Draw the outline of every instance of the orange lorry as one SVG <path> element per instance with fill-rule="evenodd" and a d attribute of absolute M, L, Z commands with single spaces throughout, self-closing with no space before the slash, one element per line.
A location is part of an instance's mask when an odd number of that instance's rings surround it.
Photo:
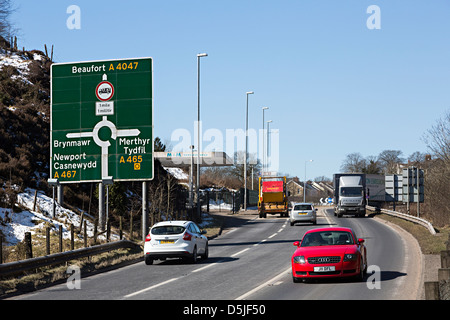
<path fill-rule="evenodd" d="M 266 218 L 268 212 L 270 214 L 275 214 L 280 213 L 280 217 L 288 216 L 288 201 L 286 187 L 286 176 L 278 177 L 266 176 L 268 177 L 259 177 L 259 189 L 258 212 L 260 218 Z"/>

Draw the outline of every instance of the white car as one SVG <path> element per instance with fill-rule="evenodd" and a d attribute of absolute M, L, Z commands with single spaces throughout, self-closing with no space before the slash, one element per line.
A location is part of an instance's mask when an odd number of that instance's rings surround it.
<path fill-rule="evenodd" d="M 314 224 L 314 226 L 317 222 L 317 218 L 316 215 L 317 209 L 315 209 L 312 203 L 294 203 L 291 210 L 289 215 L 290 223 L 291 226 L 298 222 L 310 222 Z"/>
<path fill-rule="evenodd" d="M 165 260 L 167 258 L 181 258 L 189 260 L 193 263 L 197 262 L 199 256 L 205 259 L 208 257 L 208 238 L 203 235 L 207 232 L 202 230 L 192 221 L 163 221 L 155 224 L 151 229 L 145 240 L 144 249 L 144 257 L 146 265 L 151 265 L 155 259 Z"/>

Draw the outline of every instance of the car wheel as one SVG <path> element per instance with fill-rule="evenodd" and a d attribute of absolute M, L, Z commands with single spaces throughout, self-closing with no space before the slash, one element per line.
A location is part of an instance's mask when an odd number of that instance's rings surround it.
<path fill-rule="evenodd" d="M 207 259 L 209 254 L 208 243 L 206 243 L 205 250 L 205 252 L 202 257 L 203 259 Z"/>
<path fill-rule="evenodd" d="M 152 265 L 153 263 L 153 259 L 149 257 L 146 256 L 145 259 L 145 264 L 148 265 Z"/>
<path fill-rule="evenodd" d="M 362 256 L 360 260 L 359 272 L 357 276 L 356 275 L 356 280 L 360 282 L 363 281 L 364 277 L 364 264 Z"/>
<path fill-rule="evenodd" d="M 363 273 L 365 276 L 367 273 L 368 263 L 367 262 L 367 258 L 366 256 L 365 263 Z"/>
<path fill-rule="evenodd" d="M 295 222 L 292 222 L 291 220 L 290 225 L 290 226 L 294 226 Z"/>
<path fill-rule="evenodd" d="M 298 283 L 302 282 L 302 279 L 297 278 L 293 276 L 292 277 L 294 283 Z"/>
<path fill-rule="evenodd" d="M 197 263 L 198 258 L 197 251 L 197 247 L 194 247 L 194 248 L 191 259 L 191 263 L 195 264 L 196 263 Z"/>

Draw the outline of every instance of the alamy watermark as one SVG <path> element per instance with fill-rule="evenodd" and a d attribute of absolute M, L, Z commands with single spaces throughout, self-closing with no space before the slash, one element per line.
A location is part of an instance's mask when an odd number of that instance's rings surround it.
<path fill-rule="evenodd" d="M 77 289 L 77 290 L 81 289 L 81 272 L 80 268 L 76 265 L 71 265 L 67 268 L 66 273 L 70 275 L 66 281 L 66 285 L 69 290 L 72 290 Z"/>
<path fill-rule="evenodd" d="M 171 135 L 170 141 L 174 145 L 171 151 L 172 161 L 176 164 L 190 164 L 190 159 L 175 156 L 178 154 L 191 152 L 190 146 L 194 145 L 196 150 L 200 150 L 204 154 L 211 152 L 225 152 L 227 156 L 235 159 L 235 164 L 244 164 L 244 157 L 238 154 L 245 154 L 246 146 L 246 134 L 245 130 L 240 128 L 234 129 L 225 129 L 225 132 L 216 128 L 209 128 L 203 132 L 203 128 L 202 121 L 199 122 L 195 121 L 194 124 L 193 136 L 187 128 L 179 128 L 174 130 Z M 247 163 L 251 165 L 255 165 L 259 163 L 264 164 L 264 170 L 274 172 L 279 170 L 279 129 L 256 129 L 250 128 L 247 132 Z M 200 148 L 197 148 L 198 134 L 198 127 L 200 127 Z M 219 165 L 225 163 L 220 163 L 221 159 L 209 159 Z"/>
<path fill-rule="evenodd" d="M 77 30 L 81 29 L 81 10 L 79 6 L 75 5 L 71 5 L 67 7 L 66 13 L 71 15 L 67 18 L 66 23 L 66 25 L 69 30 L 72 30 L 77 29 Z"/>
<path fill-rule="evenodd" d="M 66 12 L 69 16 L 66 21 L 66 25 L 69 30 L 77 30 L 81 29 L 81 8 L 77 5 L 71 5 L 67 7 Z M 367 8 L 366 13 L 371 15 L 366 19 L 366 25 L 368 29 L 372 30 L 377 29 L 381 29 L 381 8 L 377 5 L 371 5 Z"/>
<path fill-rule="evenodd" d="M 381 270 L 379 266 L 375 265 L 369 265 L 367 269 L 367 274 L 370 274 L 366 281 L 366 285 L 369 290 L 377 289 L 381 289 Z"/>
<path fill-rule="evenodd" d="M 381 29 L 381 10 L 379 6 L 375 5 L 371 5 L 367 8 L 366 13 L 371 15 L 367 18 L 366 25 L 369 30 L 380 29 Z"/>

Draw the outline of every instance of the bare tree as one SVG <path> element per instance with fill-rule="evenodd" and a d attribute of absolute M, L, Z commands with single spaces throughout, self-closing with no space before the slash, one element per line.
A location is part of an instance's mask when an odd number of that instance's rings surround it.
<path fill-rule="evenodd" d="M 379 160 L 378 157 L 374 156 L 368 156 L 366 159 L 366 166 L 363 171 L 364 173 L 369 174 L 380 174 L 382 171 L 381 165 Z"/>
<path fill-rule="evenodd" d="M 401 157 L 401 156 L 403 152 L 399 150 L 384 150 L 379 154 L 378 158 L 383 169 L 385 174 L 395 174 L 397 171 L 398 164 L 399 164 L 405 161 L 405 159 Z"/>
<path fill-rule="evenodd" d="M 433 127 L 429 129 L 423 138 L 435 159 L 431 161 L 427 161 L 427 168 L 425 176 L 425 190 L 426 212 L 427 218 L 431 220 L 434 224 L 443 226 L 448 225 L 449 219 L 450 205 L 448 200 L 450 192 L 450 180 L 447 178 L 450 177 L 450 109 L 443 118 L 439 119 Z"/>
<path fill-rule="evenodd" d="M 428 147 L 436 158 L 439 158 L 445 161 L 450 161 L 450 110 L 446 112 L 444 117 L 438 120 L 436 124 L 430 129 L 426 133 L 423 138 Z"/>
<path fill-rule="evenodd" d="M 413 153 L 408 157 L 408 162 L 412 163 L 413 165 L 418 166 L 426 160 L 426 155 L 427 154 L 417 151 Z"/>
<path fill-rule="evenodd" d="M 243 183 L 244 179 L 244 160 L 245 152 L 239 151 L 234 153 L 234 166 L 229 170 L 230 174 L 238 179 Z M 261 162 L 257 159 L 255 154 L 248 154 L 247 159 L 248 163 L 246 167 L 247 169 L 247 177 L 251 182 L 252 168 L 253 170 L 255 178 L 261 169 Z"/>
<path fill-rule="evenodd" d="M 366 161 L 360 153 L 356 152 L 354 153 L 348 154 L 344 160 L 342 165 L 341 166 L 341 171 L 347 173 L 352 173 L 363 172 L 366 166 Z"/>
<path fill-rule="evenodd" d="M 9 39 L 12 35 L 14 31 L 12 26 L 9 20 L 9 18 L 11 14 L 14 10 L 11 4 L 11 0 L 0 0 L 0 36 L 2 36 L 7 39 Z"/>
<path fill-rule="evenodd" d="M 328 178 L 330 177 L 323 176 L 319 176 L 314 178 L 314 182 L 332 182 L 332 179 Z"/>

